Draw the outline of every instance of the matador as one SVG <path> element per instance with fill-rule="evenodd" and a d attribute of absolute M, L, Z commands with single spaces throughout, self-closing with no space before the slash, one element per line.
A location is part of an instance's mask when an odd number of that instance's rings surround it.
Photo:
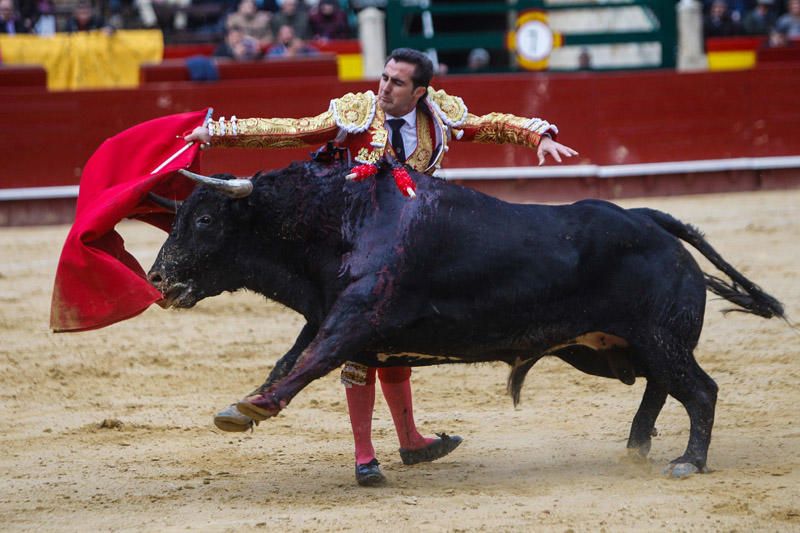
<path fill-rule="evenodd" d="M 451 141 L 522 145 L 536 150 L 541 165 L 548 154 L 557 161 L 578 154 L 574 150 L 555 141 L 559 129 L 543 119 L 519 117 L 511 114 L 495 113 L 479 116 L 470 113 L 462 99 L 429 86 L 433 73 L 431 61 L 422 53 L 408 48 L 394 50 L 387 59 L 377 92 L 350 93 L 332 100 L 325 113 L 305 118 L 221 118 L 210 121 L 187 136 L 186 141 L 199 141 L 207 147 L 280 148 L 313 147 L 330 142 L 349 153 L 350 158 L 357 164 L 374 164 L 387 155 L 419 172 L 433 174 L 441 165 Z M 407 465 L 436 460 L 450 453 L 462 442 L 461 438 L 443 433 L 428 439 L 418 432 L 413 415 L 409 367 L 369 368 L 347 362 L 342 371 L 355 446 L 355 470 L 357 483 L 367 486 L 382 484 L 386 479 L 379 467 L 371 437 L 376 373 L 391 413 L 400 444 L 400 458 Z M 215 415 L 216 426 L 229 431 L 242 431 L 252 427 L 253 421 L 238 411 L 234 404 Z"/>

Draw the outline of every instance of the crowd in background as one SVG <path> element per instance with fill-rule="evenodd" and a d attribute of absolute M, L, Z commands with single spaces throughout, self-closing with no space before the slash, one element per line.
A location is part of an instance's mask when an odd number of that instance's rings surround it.
<path fill-rule="evenodd" d="M 704 37 L 756 36 L 767 36 L 766 44 L 773 47 L 788 46 L 800 39 L 800 0 L 704 0 Z"/>
<path fill-rule="evenodd" d="M 255 44 L 259 53 L 289 54 L 308 53 L 312 51 L 304 42 L 308 40 L 347 39 L 354 35 L 355 13 L 363 2 L 340 0 L 0 0 L 0 34 L 31 33 L 47 36 L 55 33 L 102 29 L 112 31 L 119 29 L 159 28 L 163 31 L 167 44 L 183 42 L 221 42 L 220 51 L 234 57 L 241 53 L 250 54 L 249 49 Z"/>
<path fill-rule="evenodd" d="M 31 33 L 46 36 L 54 33 L 101 29 L 108 32 L 120 29 L 158 28 L 163 31 L 166 44 L 187 43 L 219 43 L 214 55 L 237 59 L 250 60 L 265 57 L 306 55 L 317 52 L 309 41 L 353 38 L 356 34 L 356 11 L 369 6 L 384 7 L 388 0 L 0 0 L 0 34 Z M 703 0 L 704 37 L 763 36 L 770 46 L 784 46 L 800 41 L 800 0 Z M 484 57 L 476 53 L 475 61 L 480 62 Z"/>

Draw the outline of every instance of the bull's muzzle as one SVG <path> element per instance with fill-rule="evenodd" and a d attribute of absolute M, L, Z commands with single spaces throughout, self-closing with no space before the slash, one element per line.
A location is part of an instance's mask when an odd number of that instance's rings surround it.
<path fill-rule="evenodd" d="M 251 179 L 237 179 L 225 180 L 202 175 L 181 168 L 178 172 L 192 180 L 198 183 L 205 185 L 221 192 L 232 198 L 243 198 L 249 196 L 253 190 L 253 185 Z"/>
<path fill-rule="evenodd" d="M 190 284 L 178 282 L 172 283 L 167 281 L 166 277 L 160 269 L 152 269 L 147 277 L 148 281 L 164 296 L 158 303 L 162 308 L 177 307 L 191 307 L 196 301 L 193 297 Z"/>

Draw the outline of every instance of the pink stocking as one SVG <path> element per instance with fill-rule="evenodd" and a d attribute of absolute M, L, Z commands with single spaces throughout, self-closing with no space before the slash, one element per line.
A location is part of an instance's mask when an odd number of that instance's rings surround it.
<path fill-rule="evenodd" d="M 366 464 L 376 457 L 371 439 L 372 419 L 375 397 L 375 382 L 364 385 L 355 385 L 345 388 L 349 414 L 355 445 L 355 459 L 357 464 Z"/>
<path fill-rule="evenodd" d="M 392 416 L 401 448 L 413 450 L 422 448 L 435 441 L 435 439 L 425 438 L 418 432 L 414 422 L 410 378 L 410 368 L 406 367 L 379 369 L 378 373 L 381 383 L 381 387 Z"/>

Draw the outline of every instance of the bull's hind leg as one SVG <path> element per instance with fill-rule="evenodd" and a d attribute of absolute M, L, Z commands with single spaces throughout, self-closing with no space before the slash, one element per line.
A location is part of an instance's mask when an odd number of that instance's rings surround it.
<path fill-rule="evenodd" d="M 639 408 L 633 420 L 627 447 L 630 451 L 638 453 L 639 456 L 646 457 L 650 450 L 651 446 L 651 439 L 656 420 L 664 405 L 667 395 L 667 389 L 653 380 L 648 380 L 646 388 Z"/>
<path fill-rule="evenodd" d="M 686 364 L 677 365 L 671 369 L 672 375 L 670 380 L 669 393 L 685 407 L 690 419 L 690 435 L 687 448 L 683 455 L 672 461 L 663 472 L 672 477 L 685 477 L 698 472 L 707 472 L 706 463 L 714 419 L 718 386 L 699 366 L 690 352 Z"/>

